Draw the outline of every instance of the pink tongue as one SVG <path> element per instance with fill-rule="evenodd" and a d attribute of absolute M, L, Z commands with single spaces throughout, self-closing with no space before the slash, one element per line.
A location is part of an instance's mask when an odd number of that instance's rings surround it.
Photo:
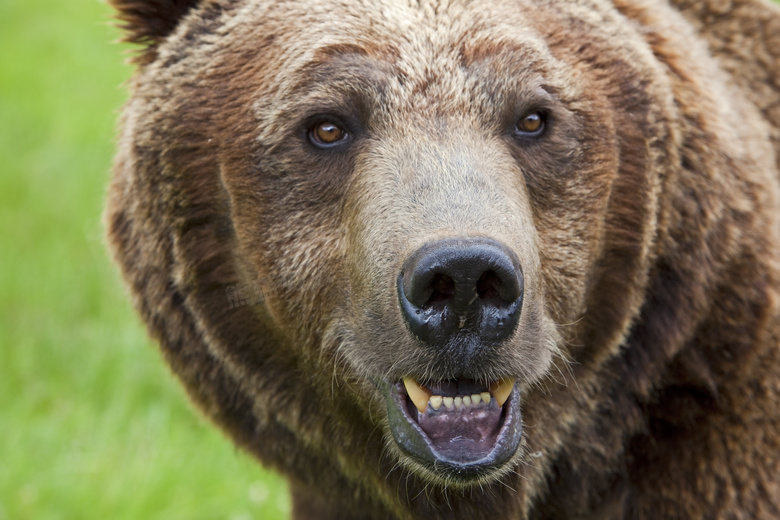
<path fill-rule="evenodd" d="M 443 407 L 437 411 L 428 408 L 425 413 L 418 413 L 417 420 L 419 425 L 429 438 L 438 452 L 454 460 L 472 460 L 488 455 L 496 444 L 501 424 L 501 408 L 493 401 L 486 407 L 463 408 L 459 410 L 447 410 Z"/>

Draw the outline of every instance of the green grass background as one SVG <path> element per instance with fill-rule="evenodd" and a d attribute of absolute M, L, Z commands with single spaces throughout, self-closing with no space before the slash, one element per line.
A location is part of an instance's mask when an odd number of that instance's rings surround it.
<path fill-rule="evenodd" d="M 111 24 L 112 10 L 101 0 L 0 0 L 0 520 L 97 519 L 275 519 L 289 516 L 289 500 L 285 484 L 235 448 L 194 411 L 135 316 L 104 246 L 101 214 L 113 151 L 117 114 L 128 94 L 123 84 L 133 71 L 125 62 L 127 47 L 111 43 L 120 35 Z"/>

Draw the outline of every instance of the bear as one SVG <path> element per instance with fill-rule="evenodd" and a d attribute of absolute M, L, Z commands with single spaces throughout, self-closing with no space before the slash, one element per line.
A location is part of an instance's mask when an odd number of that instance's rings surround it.
<path fill-rule="evenodd" d="M 780 519 L 780 9 L 764 0 L 288 0 L 112 0 L 127 40 L 140 45 L 121 128 L 105 214 L 108 242 L 137 309 L 192 401 L 241 448 L 288 479 L 295 519 Z"/>

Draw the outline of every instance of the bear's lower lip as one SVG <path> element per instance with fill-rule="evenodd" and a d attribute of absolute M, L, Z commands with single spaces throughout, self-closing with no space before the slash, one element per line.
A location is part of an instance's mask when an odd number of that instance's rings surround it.
<path fill-rule="evenodd" d="M 511 459 L 518 447 L 522 432 L 518 389 L 514 386 L 501 407 L 494 397 L 488 403 L 482 398 L 478 404 L 463 405 L 463 399 L 456 405 L 449 401 L 434 408 L 430 405 L 421 412 L 411 399 L 403 382 L 385 386 L 390 428 L 395 441 L 402 451 L 424 465 L 432 472 L 451 479 L 469 480 L 489 474 Z M 460 379 L 425 385 L 435 394 L 451 398 L 462 393 L 467 396 L 487 394 L 487 387 L 482 387 L 470 380 Z M 466 392 L 456 390 L 465 388 Z"/>

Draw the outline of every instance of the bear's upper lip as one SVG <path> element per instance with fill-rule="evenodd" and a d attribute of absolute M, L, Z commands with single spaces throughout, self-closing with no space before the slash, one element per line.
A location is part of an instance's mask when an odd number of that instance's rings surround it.
<path fill-rule="evenodd" d="M 522 429 L 519 405 L 519 392 L 513 379 L 507 379 L 488 385 L 464 378 L 420 384 L 414 378 L 406 377 L 400 382 L 387 386 L 386 394 L 390 429 L 400 449 L 435 472 L 454 479 L 471 479 L 487 474 L 501 466 L 513 456 L 519 444 Z"/>

